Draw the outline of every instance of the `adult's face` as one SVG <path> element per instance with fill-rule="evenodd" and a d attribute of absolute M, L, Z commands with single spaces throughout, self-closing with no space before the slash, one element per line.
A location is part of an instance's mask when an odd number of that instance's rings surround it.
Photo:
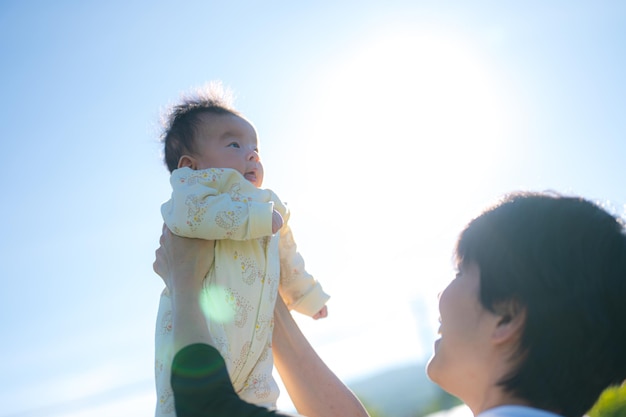
<path fill-rule="evenodd" d="M 435 342 L 434 353 L 427 366 L 427 373 L 430 379 L 445 390 L 467 402 L 494 383 L 492 369 L 495 358 L 491 343 L 493 332 L 497 326 L 498 316 L 485 309 L 479 301 L 480 279 L 480 269 L 474 262 L 461 266 L 455 278 L 440 295 L 439 304 L 441 326 L 439 330 L 440 338 Z"/>

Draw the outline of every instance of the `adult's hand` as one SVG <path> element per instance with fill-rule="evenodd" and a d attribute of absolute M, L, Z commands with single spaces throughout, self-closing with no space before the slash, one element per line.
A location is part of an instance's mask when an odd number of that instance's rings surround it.
<path fill-rule="evenodd" d="M 164 223 L 159 243 L 160 247 L 155 251 L 155 260 L 153 266 L 154 271 L 161 277 L 171 293 L 186 290 L 197 291 L 201 288 L 203 280 L 214 258 L 214 241 L 209 240 L 186 238 L 174 235 Z"/>
<path fill-rule="evenodd" d="M 160 275 L 169 290 L 172 306 L 172 327 L 175 351 L 193 343 L 202 343 L 213 345 L 206 322 L 200 299 L 204 279 L 214 259 L 214 241 L 180 237 L 175 235 L 164 225 L 160 241 L 160 247 L 156 250 L 153 268 L 156 273 Z"/>

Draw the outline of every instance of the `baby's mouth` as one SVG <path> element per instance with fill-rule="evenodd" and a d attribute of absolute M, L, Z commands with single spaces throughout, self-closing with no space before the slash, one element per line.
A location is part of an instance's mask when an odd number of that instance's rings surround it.
<path fill-rule="evenodd" d="M 244 175 L 244 176 L 247 180 L 253 183 L 255 183 L 257 179 L 256 173 L 252 172 L 249 172 Z"/>

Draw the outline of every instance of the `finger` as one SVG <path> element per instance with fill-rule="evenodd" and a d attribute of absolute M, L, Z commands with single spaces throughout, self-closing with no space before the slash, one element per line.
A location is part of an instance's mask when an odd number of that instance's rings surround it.
<path fill-rule="evenodd" d="M 160 275 L 160 255 L 161 247 L 159 247 L 155 252 L 155 259 L 153 263 L 153 268 L 154 272 Z"/>
<path fill-rule="evenodd" d="M 159 240 L 159 243 L 162 247 L 163 245 L 164 240 L 164 236 L 165 234 L 167 229 L 165 224 L 163 224 L 162 231 L 162 233 Z"/>

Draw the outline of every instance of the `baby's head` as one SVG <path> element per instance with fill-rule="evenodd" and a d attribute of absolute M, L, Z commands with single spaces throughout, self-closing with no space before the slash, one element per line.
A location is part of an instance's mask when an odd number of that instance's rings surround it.
<path fill-rule="evenodd" d="M 232 95 L 219 84 L 213 83 L 193 94 L 185 96 L 181 101 L 170 108 L 166 116 L 162 137 L 164 148 L 164 160 L 170 172 L 182 167 L 188 167 L 194 169 L 221 168 L 229 168 L 237 170 L 249 181 L 259 188 L 262 184 L 264 171 L 258 153 L 258 140 L 255 128 L 232 105 Z"/>

